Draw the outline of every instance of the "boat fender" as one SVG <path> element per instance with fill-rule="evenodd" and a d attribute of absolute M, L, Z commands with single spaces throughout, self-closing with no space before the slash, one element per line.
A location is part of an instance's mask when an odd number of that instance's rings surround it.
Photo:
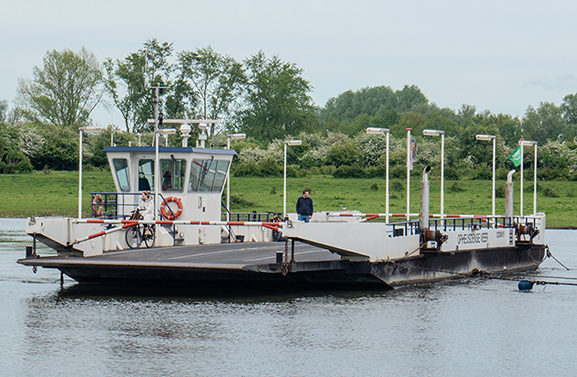
<path fill-rule="evenodd" d="M 529 291 L 533 288 L 533 284 L 535 284 L 527 279 L 523 279 L 518 283 L 518 287 L 519 291 Z"/>
<path fill-rule="evenodd" d="M 173 220 L 179 217 L 182 213 L 183 207 L 182 203 L 180 199 L 176 197 L 167 197 L 163 202 L 160 207 L 160 210 L 163 217 L 169 220 Z M 167 207 L 169 202 L 173 202 L 177 204 L 178 208 L 178 210 L 173 214 L 169 209 L 168 211 L 166 207 Z"/>

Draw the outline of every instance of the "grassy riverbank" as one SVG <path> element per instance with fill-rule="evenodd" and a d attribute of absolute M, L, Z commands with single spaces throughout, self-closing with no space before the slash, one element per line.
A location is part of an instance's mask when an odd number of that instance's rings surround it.
<path fill-rule="evenodd" d="M 59 215 L 76 216 L 78 203 L 78 173 L 54 171 L 47 174 L 40 172 L 12 175 L 0 175 L 0 184 L 2 195 L 0 199 L 0 217 L 17 217 Z M 311 176 L 302 178 L 288 178 L 287 183 L 287 211 L 294 211 L 294 204 L 304 188 L 310 189 L 316 210 L 340 210 L 344 205 L 350 210 L 359 210 L 363 212 L 385 212 L 385 179 L 338 179 L 328 176 Z M 232 177 L 231 182 L 231 207 L 234 212 L 267 211 L 282 212 L 283 202 L 283 178 Z M 574 204 L 577 197 L 577 182 L 538 182 L 538 211 L 547 213 L 547 227 L 552 228 L 577 228 L 577 209 Z M 491 181 L 445 181 L 445 213 L 456 213 L 487 215 L 491 213 Z M 115 191 L 109 171 L 84 171 L 83 176 L 83 211 L 85 216 L 90 213 L 90 191 Z M 391 180 L 390 212 L 404 214 L 406 206 L 406 182 L 402 180 Z M 440 183 L 438 178 L 431 180 L 431 213 L 440 213 Z M 533 213 L 533 181 L 525 181 L 524 186 L 524 213 Z M 411 212 L 419 212 L 420 183 L 412 176 Z M 496 214 L 504 214 L 504 198 L 496 198 Z M 515 183 L 515 213 L 519 213 L 518 179 Z M 504 191 L 504 182 L 497 182 L 497 191 Z"/>

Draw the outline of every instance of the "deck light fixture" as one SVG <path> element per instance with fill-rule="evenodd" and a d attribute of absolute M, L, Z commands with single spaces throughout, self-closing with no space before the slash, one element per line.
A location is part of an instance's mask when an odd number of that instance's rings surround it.
<path fill-rule="evenodd" d="M 170 128 L 172 129 L 161 129 L 160 132 L 163 137 L 164 135 L 165 141 L 165 146 L 168 147 L 168 136 L 176 134 L 176 129 Z"/>
<path fill-rule="evenodd" d="M 287 140 L 289 141 L 284 141 L 284 180 L 283 201 L 283 217 L 286 217 L 287 213 L 286 208 L 286 189 L 287 167 L 287 146 L 297 146 L 302 144 L 302 140 Z"/>
<path fill-rule="evenodd" d="M 441 211 L 440 215 L 442 220 L 444 217 L 444 137 L 445 131 L 439 130 L 426 129 L 422 131 L 424 136 L 441 136 L 441 200 L 440 206 Z"/>
<path fill-rule="evenodd" d="M 187 147 L 188 145 L 188 139 L 190 136 L 191 128 L 189 124 L 188 123 L 184 123 L 180 126 L 180 130 L 182 139 L 182 147 Z"/>
<path fill-rule="evenodd" d="M 227 205 L 226 203 L 227 209 L 227 221 L 230 221 L 230 167 L 230 163 L 227 175 Z M 230 146 L 231 140 L 237 140 L 244 139 L 246 138 L 246 134 L 242 133 L 238 133 L 234 134 L 228 134 L 227 137 L 227 149 L 230 149 Z"/>
<path fill-rule="evenodd" d="M 492 141 L 493 152 L 492 155 L 492 213 L 493 221 L 495 221 L 495 197 L 496 193 L 495 186 L 495 167 L 496 145 L 496 135 L 476 134 L 476 140 L 481 141 Z"/>
<path fill-rule="evenodd" d="M 386 199 L 385 218 L 387 224 L 389 221 L 389 137 L 390 133 L 388 128 L 367 128 L 366 131 L 367 134 L 386 135 Z"/>
<path fill-rule="evenodd" d="M 101 127 L 93 126 L 85 126 L 83 127 L 79 127 L 79 173 L 78 206 L 78 218 L 81 219 L 82 217 L 82 166 L 83 144 L 83 132 L 92 133 L 98 133 L 103 130 Z"/>

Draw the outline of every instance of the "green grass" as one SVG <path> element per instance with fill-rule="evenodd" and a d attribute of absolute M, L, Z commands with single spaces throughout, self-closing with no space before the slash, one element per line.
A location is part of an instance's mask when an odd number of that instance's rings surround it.
<path fill-rule="evenodd" d="M 77 212 L 78 172 L 64 172 L 56 171 L 48 174 L 40 172 L 12 175 L 0 175 L 2 194 L 0 201 L 0 217 L 18 217 L 56 215 L 76 216 Z M 385 213 L 385 180 L 377 178 L 369 179 L 336 179 L 331 176 L 310 176 L 308 177 L 287 179 L 287 210 L 293 213 L 295 204 L 303 189 L 309 189 L 316 210 L 340 210 L 344 205 L 349 210 L 357 210 L 368 213 Z M 266 211 L 283 212 L 283 178 L 231 177 L 231 207 L 234 212 Z M 538 182 L 538 211 L 547 213 L 547 227 L 552 228 L 577 228 L 577 210 L 575 203 L 577 196 L 577 182 Z M 491 181 L 445 181 L 445 214 L 471 214 L 486 215 L 491 213 Z M 84 171 L 83 176 L 83 212 L 86 217 L 90 210 L 90 191 L 114 191 L 111 175 L 109 171 Z M 390 211 L 394 213 L 404 213 L 406 206 L 406 180 L 391 180 Z M 440 182 L 438 178 L 431 181 L 430 213 L 440 213 Z M 533 181 L 525 181 L 524 186 L 524 213 L 533 213 Z M 412 177 L 411 212 L 420 212 L 420 182 Z M 496 198 L 496 214 L 504 214 L 505 198 Z M 519 214 L 519 182 L 515 180 L 515 213 Z M 504 187 L 504 182 L 497 182 L 497 187 Z"/>

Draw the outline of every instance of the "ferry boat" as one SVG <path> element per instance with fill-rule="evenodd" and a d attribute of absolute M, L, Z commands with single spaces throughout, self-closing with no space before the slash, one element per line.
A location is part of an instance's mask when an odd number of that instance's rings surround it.
<path fill-rule="evenodd" d="M 546 217 L 544 213 L 513 216 L 513 170 L 508 174 L 505 215 L 429 215 L 429 167 L 424 169 L 421 184 L 421 210 L 419 214 L 361 213 L 357 211 L 322 211 L 314 213 L 309 223 L 299 222 L 295 213 L 281 216 L 249 214 L 242 218 L 231 215 L 223 201 L 223 191 L 229 175 L 234 149 L 204 148 L 206 136 L 202 132 L 196 147 L 189 147 L 187 143 L 190 127 L 186 124 L 181 127 L 182 147 L 160 147 L 158 132 L 155 147 L 105 147 L 116 192 L 93 192 L 92 218 L 29 217 L 25 231 L 33 237 L 33 246 L 27 248 L 26 257 L 17 261 L 22 265 L 58 269 L 64 274 L 79 282 L 196 286 L 239 285 L 349 288 L 390 288 L 402 285 L 470 276 L 536 269 L 548 254 L 545 239 Z M 154 192 L 155 220 L 143 220 L 131 217 L 145 191 Z M 40 256 L 35 252 L 37 240 L 56 250 L 56 255 Z M 383 217 L 387 220 L 404 217 L 403 221 L 373 221 Z M 190 124 L 203 124 L 211 121 L 189 121 Z"/>

